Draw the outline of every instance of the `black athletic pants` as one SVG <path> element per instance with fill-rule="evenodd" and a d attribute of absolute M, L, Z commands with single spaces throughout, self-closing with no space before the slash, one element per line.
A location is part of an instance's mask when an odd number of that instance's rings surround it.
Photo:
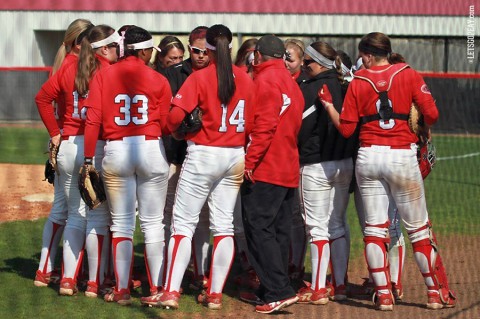
<path fill-rule="evenodd" d="M 288 263 L 290 244 L 290 232 L 292 221 L 292 213 L 294 201 L 295 188 L 289 188 L 262 182 L 252 183 L 246 180 L 241 188 L 242 202 L 242 213 L 245 233 L 250 254 L 249 259 L 260 280 L 260 287 L 256 295 L 267 303 L 292 297 L 296 294 L 290 283 L 288 275 Z"/>

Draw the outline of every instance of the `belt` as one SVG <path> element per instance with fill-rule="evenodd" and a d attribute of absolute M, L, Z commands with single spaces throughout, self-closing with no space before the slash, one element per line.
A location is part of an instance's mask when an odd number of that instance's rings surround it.
<path fill-rule="evenodd" d="M 82 137 L 85 135 L 80 135 L 68 136 L 64 135 L 66 136 L 62 136 L 62 140 L 65 141 L 73 141 L 76 140 L 74 139 L 78 137 Z"/>
<path fill-rule="evenodd" d="M 362 143 L 361 142 L 360 147 L 379 147 L 393 149 L 410 149 L 412 148 L 412 144 L 406 145 L 397 146 L 387 145 L 374 145 L 366 143 Z"/>
<path fill-rule="evenodd" d="M 161 138 L 156 136 L 140 135 L 136 135 L 138 136 L 127 136 L 119 138 L 113 139 L 108 139 L 106 140 L 110 142 L 113 141 L 131 141 L 154 140 L 158 140 Z"/>

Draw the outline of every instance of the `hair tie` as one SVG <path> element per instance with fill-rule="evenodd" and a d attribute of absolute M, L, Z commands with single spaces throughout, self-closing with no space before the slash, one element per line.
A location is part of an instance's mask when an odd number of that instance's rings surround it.
<path fill-rule="evenodd" d="M 125 32 L 127 31 L 121 31 L 120 35 L 119 46 L 119 58 L 122 58 L 124 55 L 124 46 Z"/>

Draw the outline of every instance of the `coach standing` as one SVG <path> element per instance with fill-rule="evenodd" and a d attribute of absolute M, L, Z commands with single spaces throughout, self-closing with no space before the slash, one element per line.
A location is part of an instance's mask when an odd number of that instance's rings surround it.
<path fill-rule="evenodd" d="M 265 303 L 256 306 L 256 312 L 269 313 L 277 311 L 294 303 L 298 300 L 288 278 L 288 261 L 291 223 L 294 200 L 294 194 L 299 182 L 299 158 L 297 146 L 297 136 L 301 126 L 304 101 L 303 96 L 297 84 L 291 77 L 285 66 L 283 58 L 285 53 L 283 42 L 279 38 L 272 35 L 266 35 L 259 39 L 254 52 L 254 81 L 256 86 L 255 123 L 249 135 L 245 164 L 245 182 L 242 188 L 242 206 L 245 231 L 253 265 L 260 279 L 260 287 L 255 294 Z"/>

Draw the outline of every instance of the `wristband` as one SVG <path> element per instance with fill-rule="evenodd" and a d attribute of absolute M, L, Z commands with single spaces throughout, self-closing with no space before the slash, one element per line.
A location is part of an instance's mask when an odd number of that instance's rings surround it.
<path fill-rule="evenodd" d="M 84 164 L 91 165 L 93 164 L 93 158 L 91 157 L 85 157 L 84 160 Z"/>

